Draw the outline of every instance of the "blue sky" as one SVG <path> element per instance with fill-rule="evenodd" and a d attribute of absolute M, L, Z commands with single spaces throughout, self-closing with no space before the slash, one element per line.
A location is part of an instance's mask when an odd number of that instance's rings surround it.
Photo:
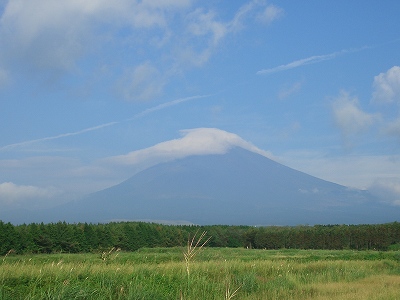
<path fill-rule="evenodd" d="M 396 205 L 400 202 L 400 1 L 202 1 L 182 0 L 104 1 L 0 0 L 0 209 L 23 207 L 40 207 L 54 204 L 119 183 L 139 170 L 157 162 L 192 154 L 221 153 L 232 145 L 241 145 L 272 158 L 286 165 L 324 179 L 352 187 L 374 190 Z"/>

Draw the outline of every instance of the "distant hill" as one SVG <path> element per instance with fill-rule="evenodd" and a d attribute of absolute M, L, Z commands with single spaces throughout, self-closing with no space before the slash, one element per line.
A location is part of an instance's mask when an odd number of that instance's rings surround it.
<path fill-rule="evenodd" d="M 196 155 L 156 165 L 138 173 L 122 183 L 87 196 L 81 200 L 69 203 L 38 215 L 39 220 L 52 221 L 65 220 L 69 222 L 106 222 L 116 220 L 152 220 L 165 223 L 169 222 L 203 224 L 252 225 L 340 224 L 382 223 L 400 220 L 400 209 L 381 202 L 367 191 L 352 189 L 314 177 L 287 167 L 259 154 L 235 146 L 227 154 Z"/>

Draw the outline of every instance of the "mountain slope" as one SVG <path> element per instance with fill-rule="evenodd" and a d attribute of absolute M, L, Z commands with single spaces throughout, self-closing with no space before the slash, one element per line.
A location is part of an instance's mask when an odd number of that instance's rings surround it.
<path fill-rule="evenodd" d="M 100 222 L 114 220 L 184 220 L 198 224 L 292 225 L 301 224 L 323 224 L 344 223 L 348 224 L 365 223 L 377 223 L 398 220 L 400 209 L 380 203 L 366 191 L 350 189 L 343 186 L 322 180 L 282 165 L 263 156 L 237 147 L 222 155 L 212 155 L 192 156 L 154 166 L 139 173 L 118 185 L 90 195 L 80 201 L 66 205 L 52 214 L 68 221 Z"/>

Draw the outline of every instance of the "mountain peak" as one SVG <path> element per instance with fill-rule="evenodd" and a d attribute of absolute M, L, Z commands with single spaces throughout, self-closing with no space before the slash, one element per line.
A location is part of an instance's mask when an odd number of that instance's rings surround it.
<path fill-rule="evenodd" d="M 132 152 L 124 156 L 114 157 L 122 163 L 136 165 L 141 163 L 144 169 L 121 183 L 89 195 L 78 201 L 69 203 L 41 214 L 40 221 L 52 221 L 65 220 L 69 222 L 106 222 L 114 220 L 145 220 L 184 221 L 195 224 L 262 225 L 333 224 L 383 223 L 398 220 L 400 213 L 400 207 L 394 207 L 380 202 L 367 191 L 353 189 L 317 178 L 283 165 L 267 157 L 268 154 L 234 134 L 214 128 L 199 128 L 182 131 L 182 138 L 161 143 L 149 148 Z"/>
<path fill-rule="evenodd" d="M 399 211 L 380 203 L 366 191 L 356 190 L 320 179 L 282 165 L 266 157 L 237 146 L 230 146 L 224 154 L 194 155 L 158 164 L 141 171 L 125 181 L 117 185 L 90 195 L 69 209 L 74 212 L 74 221 L 82 221 L 101 222 L 118 219 L 131 220 L 183 220 L 196 224 L 263 225 L 330 224 L 344 223 L 348 224 L 392 221 L 398 219 Z M 68 209 L 62 210 L 68 215 Z"/>
<path fill-rule="evenodd" d="M 195 155 L 226 154 L 231 148 L 238 147 L 260 154 L 266 157 L 273 157 L 270 153 L 260 149 L 251 143 L 246 141 L 236 134 L 215 128 L 196 128 L 194 129 L 188 129 L 179 131 L 183 137 L 159 143 L 151 147 L 131 152 L 127 154 L 112 157 L 108 159 L 110 162 L 126 165 L 140 165 L 142 169 L 160 163 Z"/>

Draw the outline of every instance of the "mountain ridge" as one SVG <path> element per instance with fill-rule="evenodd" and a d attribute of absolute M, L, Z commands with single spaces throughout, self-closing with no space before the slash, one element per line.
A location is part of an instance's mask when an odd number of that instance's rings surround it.
<path fill-rule="evenodd" d="M 134 175 L 120 184 L 92 194 L 85 198 L 75 210 L 86 212 L 91 211 L 89 219 L 96 219 L 96 215 L 106 219 L 118 219 L 179 220 L 184 220 L 198 224 L 259 225 L 285 225 L 327 223 L 357 223 L 374 219 L 385 220 L 386 213 L 379 213 L 382 205 L 367 191 L 352 189 L 320 179 L 280 164 L 264 156 L 239 147 L 233 147 L 225 154 L 195 155 L 155 165 Z"/>
<path fill-rule="evenodd" d="M 141 171 L 119 184 L 91 194 L 78 201 L 65 204 L 42 214 L 41 218 L 53 221 L 64 220 L 70 222 L 107 222 L 115 220 L 162 220 L 169 222 L 179 221 L 185 223 L 205 225 L 221 224 L 228 225 L 275 225 L 383 223 L 399 220 L 400 208 L 383 204 L 368 191 L 353 189 L 312 176 L 283 165 L 260 154 L 235 146 L 224 154 L 194 155 L 158 164 Z"/>

